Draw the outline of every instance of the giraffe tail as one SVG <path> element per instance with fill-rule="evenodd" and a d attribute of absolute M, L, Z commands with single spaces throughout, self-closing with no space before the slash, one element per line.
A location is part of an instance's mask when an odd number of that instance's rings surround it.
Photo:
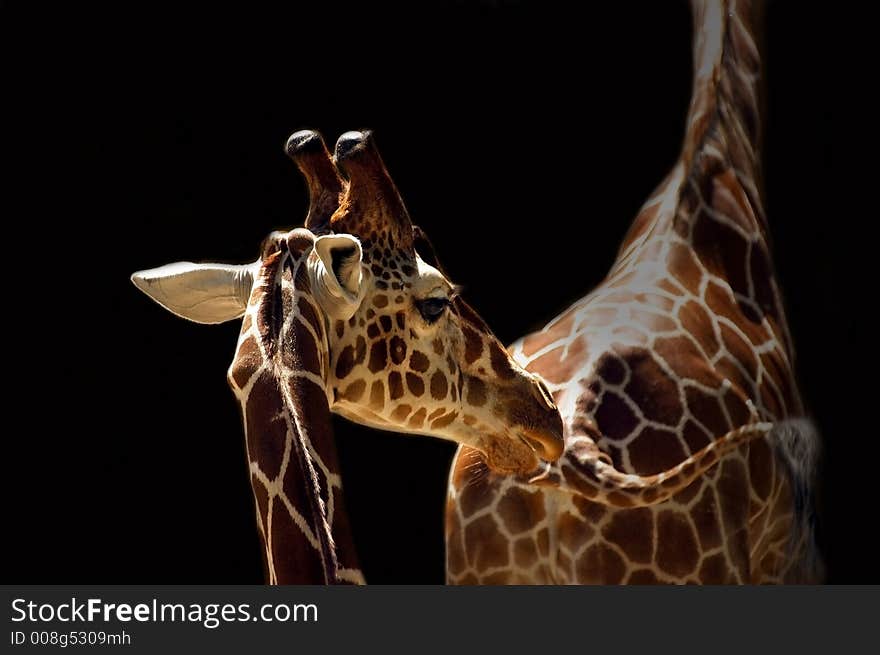
<path fill-rule="evenodd" d="M 792 488 L 794 514 L 792 524 L 792 531 L 788 546 L 789 560 L 793 563 L 786 573 L 785 583 L 815 583 L 825 580 L 825 571 L 817 541 L 818 522 L 815 507 L 815 489 L 821 449 L 821 439 L 816 424 L 809 419 L 801 418 L 780 423 L 772 435 L 771 444 L 778 459 L 786 469 Z"/>
<path fill-rule="evenodd" d="M 594 440 L 586 436 L 572 437 L 567 445 L 568 455 L 561 464 L 547 465 L 542 473 L 530 479 L 531 483 L 548 485 L 569 490 L 584 496 L 594 502 L 618 508 L 645 507 L 663 502 L 688 486 L 716 464 L 720 458 L 744 443 L 756 438 L 769 436 L 779 425 L 768 421 L 744 425 L 730 431 L 674 467 L 650 476 L 623 473 L 607 462 L 607 457 L 597 447 Z"/>

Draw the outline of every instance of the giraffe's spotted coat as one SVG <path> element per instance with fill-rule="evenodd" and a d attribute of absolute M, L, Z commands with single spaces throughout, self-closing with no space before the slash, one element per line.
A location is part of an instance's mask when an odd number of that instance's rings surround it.
<path fill-rule="evenodd" d="M 771 426 L 804 413 L 794 377 L 791 342 L 767 246 L 767 225 L 757 192 L 757 113 L 755 87 L 760 65 L 749 28 L 749 6 L 739 0 L 697 2 L 696 76 L 689 125 L 681 160 L 637 216 L 604 283 L 545 327 L 511 347 L 519 363 L 546 379 L 566 425 L 566 453 L 546 471 L 545 486 L 538 491 L 524 480 L 487 471 L 476 452 L 461 448 L 451 476 L 447 509 L 447 575 L 450 583 L 551 583 L 774 582 L 816 579 L 801 566 L 813 535 L 797 540 L 790 479 L 765 440 L 741 438 L 751 424 Z M 542 513 L 523 507 L 524 494 L 531 492 Z M 470 386 L 471 404 L 480 402 L 479 386 Z M 643 479 L 656 473 L 656 482 L 644 486 Z"/>

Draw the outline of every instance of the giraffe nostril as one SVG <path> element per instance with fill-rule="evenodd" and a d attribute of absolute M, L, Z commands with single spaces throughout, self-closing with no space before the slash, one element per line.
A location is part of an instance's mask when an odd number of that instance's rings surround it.
<path fill-rule="evenodd" d="M 561 455 L 563 451 L 563 441 L 559 435 L 553 432 L 543 430 L 532 429 L 523 431 L 522 437 L 524 441 L 533 448 L 539 457 L 544 460 L 550 462 L 556 461 Z"/>

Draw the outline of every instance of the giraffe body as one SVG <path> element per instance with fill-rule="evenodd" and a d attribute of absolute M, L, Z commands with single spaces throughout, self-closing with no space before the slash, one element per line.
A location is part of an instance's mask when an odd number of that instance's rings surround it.
<path fill-rule="evenodd" d="M 807 505 L 817 437 L 804 411 L 793 372 L 793 351 L 769 253 L 767 226 L 758 190 L 758 51 L 751 33 L 751 8 L 741 2 L 695 2 L 695 90 L 681 159 L 636 217 L 606 280 L 542 329 L 510 347 L 520 365 L 544 378 L 562 415 L 566 446 L 562 458 L 543 470 L 539 485 L 517 476 L 502 476 L 487 469 L 478 453 L 462 447 L 452 469 L 447 510 L 447 576 L 451 583 L 738 583 L 816 581 L 820 577 Z"/>

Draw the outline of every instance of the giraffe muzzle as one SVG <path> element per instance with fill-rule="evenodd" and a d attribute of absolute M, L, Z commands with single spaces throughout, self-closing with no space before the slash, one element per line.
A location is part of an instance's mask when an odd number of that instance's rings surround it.
<path fill-rule="evenodd" d="M 521 435 L 523 439 L 535 452 L 542 460 L 549 462 L 553 462 L 559 459 L 563 451 L 563 440 L 560 435 L 562 430 L 558 432 L 549 430 L 535 429 L 526 429 Z"/>
<path fill-rule="evenodd" d="M 528 413 L 529 420 L 523 422 L 521 436 L 528 445 L 533 448 L 537 456 L 546 461 L 551 462 L 555 461 L 561 456 L 564 446 L 562 421 L 551 393 L 540 376 L 530 375 L 530 388 L 533 404 Z"/>

